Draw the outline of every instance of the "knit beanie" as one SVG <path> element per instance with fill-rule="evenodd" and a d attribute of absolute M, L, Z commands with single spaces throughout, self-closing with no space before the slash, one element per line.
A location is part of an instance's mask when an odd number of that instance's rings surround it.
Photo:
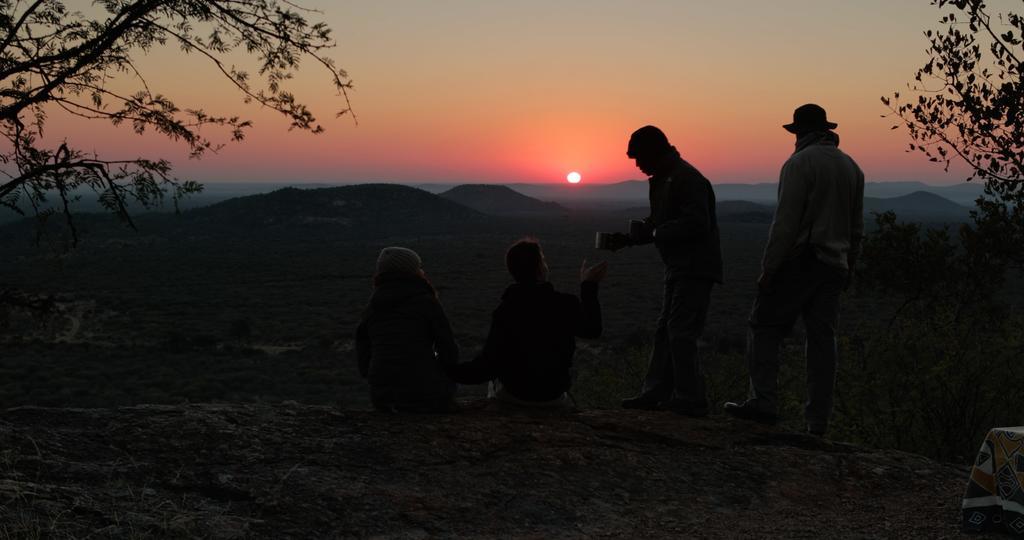
<path fill-rule="evenodd" d="M 412 250 L 401 247 L 385 247 L 381 251 L 377 260 L 376 269 L 378 274 L 388 272 L 411 274 L 416 274 L 422 267 L 422 262 L 417 253 Z"/>

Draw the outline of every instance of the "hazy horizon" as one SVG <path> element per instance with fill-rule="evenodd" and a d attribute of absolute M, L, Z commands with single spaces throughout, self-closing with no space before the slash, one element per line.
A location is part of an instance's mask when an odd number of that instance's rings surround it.
<path fill-rule="evenodd" d="M 349 180 L 318 180 L 306 179 L 286 180 L 276 179 L 254 180 L 214 180 L 202 181 L 202 185 L 243 185 L 247 184 L 262 185 L 288 184 L 303 185 L 346 185 L 369 184 L 428 185 L 513 185 L 520 184 L 525 185 L 578 187 L 615 185 L 630 182 L 646 182 L 647 178 L 627 178 L 620 180 L 612 180 L 604 182 L 588 182 L 584 180 L 577 184 L 570 184 L 566 182 L 540 181 L 514 181 L 446 180 L 421 180 L 411 181 L 387 179 Z M 941 182 L 922 180 L 878 180 L 866 179 L 866 183 L 889 184 L 910 184 L 915 183 L 935 187 L 947 187 L 966 184 L 984 186 L 980 180 L 968 181 L 962 178 L 955 181 Z M 757 181 L 717 181 L 709 179 L 712 185 L 747 185 L 778 184 L 778 179 Z"/>

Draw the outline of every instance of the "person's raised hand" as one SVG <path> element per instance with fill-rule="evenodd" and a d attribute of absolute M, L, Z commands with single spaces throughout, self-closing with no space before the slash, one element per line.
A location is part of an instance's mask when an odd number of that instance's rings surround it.
<path fill-rule="evenodd" d="M 603 280 L 607 273 L 608 267 L 608 262 L 604 261 L 589 267 L 586 266 L 586 259 L 584 259 L 581 264 L 580 273 L 580 280 L 598 283 Z"/>

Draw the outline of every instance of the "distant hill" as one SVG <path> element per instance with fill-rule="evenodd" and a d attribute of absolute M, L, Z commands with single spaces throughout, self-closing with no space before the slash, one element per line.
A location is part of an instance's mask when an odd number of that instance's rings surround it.
<path fill-rule="evenodd" d="M 647 180 L 628 180 L 609 184 L 580 184 L 576 185 L 558 184 L 508 184 L 513 188 L 527 195 L 546 200 L 552 200 L 570 206 L 579 205 L 607 207 L 611 206 L 626 207 L 648 202 L 649 189 Z M 771 183 L 760 184 L 714 184 L 717 201 L 747 201 L 764 204 L 774 204 L 777 196 L 777 184 Z"/>
<path fill-rule="evenodd" d="M 522 194 L 504 185 L 490 184 L 469 184 L 457 186 L 438 195 L 439 196 L 483 213 L 493 215 L 531 215 L 554 214 L 566 212 L 566 208 L 556 203 L 542 201 Z"/>
<path fill-rule="evenodd" d="M 739 200 L 724 200 L 717 203 L 717 216 L 719 221 L 724 222 L 755 223 L 771 223 L 774 212 L 774 206 Z"/>
<path fill-rule="evenodd" d="M 941 196 L 922 191 L 918 191 L 904 196 L 887 198 L 864 197 L 864 212 L 867 222 L 872 220 L 871 214 L 893 211 L 901 221 L 936 222 L 961 222 L 968 219 L 970 208 L 953 202 Z M 771 223 L 775 209 L 775 205 L 742 200 L 719 200 L 716 205 L 719 222 L 758 223 Z M 648 206 L 631 206 L 614 212 L 629 215 L 636 218 L 647 215 L 649 211 Z"/>
<path fill-rule="evenodd" d="M 462 230 L 468 225 L 485 221 L 486 217 L 474 210 L 419 189 L 393 184 L 364 184 L 359 185 L 314 189 L 284 188 L 267 194 L 253 195 L 231 199 L 209 206 L 184 212 L 179 221 L 207 232 L 232 231 L 251 233 L 255 231 L 267 232 L 302 229 L 329 229 L 331 234 L 346 237 L 383 237 L 395 235 L 448 233 Z"/>
<path fill-rule="evenodd" d="M 185 211 L 180 215 L 161 213 L 136 214 L 135 221 L 146 234 L 198 237 L 251 235 L 255 234 L 284 236 L 302 234 L 335 239 L 382 238 L 393 236 L 452 234 L 495 224 L 498 216 L 528 217 L 558 215 L 567 211 L 563 205 L 538 200 L 501 185 L 465 185 L 452 188 L 440 195 L 397 184 L 362 184 L 318 189 L 283 188 L 270 193 L 240 197 Z M 968 219 L 970 208 L 925 190 L 896 197 L 864 197 L 866 220 L 871 221 L 870 214 L 892 211 L 903 221 L 942 223 L 961 222 Z M 774 202 L 727 199 L 718 195 L 718 215 L 721 222 L 770 223 L 774 210 Z M 138 237 L 109 214 L 78 213 L 74 219 L 79 232 L 108 237 Z M 626 199 L 612 203 L 574 206 L 638 217 L 648 214 L 647 200 Z M 33 219 L 24 219 L 0 227 L 0 241 L 17 243 L 35 236 Z M 590 194 L 601 193 L 603 189 L 620 190 L 636 188 L 644 182 L 636 182 L 591 187 Z M 48 229 L 65 227 L 63 219 L 50 219 Z M 579 187 L 551 186 L 550 190 L 575 189 Z"/>
<path fill-rule="evenodd" d="M 897 214 L 898 218 L 905 221 L 942 222 L 957 222 L 965 220 L 969 214 L 969 208 L 932 193 L 924 191 L 918 191 L 903 196 L 883 198 L 877 197 L 864 197 L 864 213 L 870 221 L 870 214 L 891 211 Z M 741 200 L 719 200 L 717 207 L 720 221 L 759 223 L 771 223 L 775 208 L 774 200 L 770 205 Z"/>
<path fill-rule="evenodd" d="M 975 200 L 983 194 L 983 185 L 976 183 L 962 183 L 950 185 L 933 185 L 920 182 L 870 182 L 865 182 L 865 196 L 873 198 L 886 199 L 898 198 L 920 192 L 925 192 L 936 195 L 960 205 L 973 206 Z M 714 186 L 718 201 L 731 200 L 743 200 L 775 205 L 777 198 L 778 183 L 762 183 L 758 184 L 718 184 Z"/>
<path fill-rule="evenodd" d="M 208 238 L 221 236 L 258 238 L 272 236 L 288 238 L 300 236 L 328 239 L 365 239 L 398 236 L 419 236 L 460 233 L 471 227 L 478 228 L 487 226 L 494 220 L 477 211 L 419 189 L 395 184 L 364 184 L 358 185 L 313 189 L 283 188 L 269 193 L 237 197 L 199 208 L 184 211 L 177 215 L 163 212 L 137 213 L 133 219 L 139 227 L 139 234 L 122 225 L 109 213 L 77 213 L 74 218 L 77 230 L 89 236 L 108 238 L 124 237 L 138 239 L 141 234 L 168 237 Z M 0 241 L 34 238 L 34 219 L 23 219 L 0 226 Z M 49 234 L 66 234 L 64 219 L 51 219 L 46 223 Z"/>
<path fill-rule="evenodd" d="M 982 196 L 984 191 L 984 185 L 978 182 L 968 183 L 961 183 L 949 185 L 932 185 L 919 182 L 902 182 L 867 182 L 865 186 L 865 196 L 869 197 L 888 198 L 900 197 L 922 191 L 937 195 L 961 205 L 968 206 L 973 206 L 976 199 Z"/>
<path fill-rule="evenodd" d="M 514 189 L 526 195 L 544 200 L 555 201 L 568 207 L 585 206 L 590 207 L 621 208 L 635 206 L 648 199 L 648 185 L 646 180 L 628 180 L 609 184 L 581 184 L 577 185 L 557 184 L 508 184 Z M 934 185 L 917 182 L 888 182 L 882 181 L 865 183 L 865 196 L 879 198 L 896 198 L 922 191 L 937 195 L 962 206 L 973 206 L 975 200 L 983 194 L 983 185 L 976 183 L 962 183 L 950 185 Z M 772 206 L 777 202 L 777 182 L 761 183 L 715 183 L 714 188 L 718 201 L 745 201 Z"/>
<path fill-rule="evenodd" d="M 264 194 L 287 187 L 294 187 L 304 189 L 330 187 L 338 187 L 320 183 L 306 183 L 284 182 L 267 183 L 247 182 L 204 182 L 202 191 L 184 197 L 178 201 L 178 209 L 185 210 L 204 207 L 233 198 L 257 194 Z M 105 213 L 106 211 L 99 201 L 99 195 L 91 189 L 81 188 L 72 192 L 72 201 L 70 206 L 73 213 L 79 214 L 96 213 Z M 176 209 L 169 195 L 163 204 L 147 209 L 133 199 L 126 200 L 126 207 L 131 215 L 138 216 L 145 214 L 170 214 Z M 23 216 L 5 207 L 0 207 L 0 224 L 21 220 Z M 58 197 L 54 196 L 46 203 L 42 205 L 41 209 L 49 207 L 60 209 Z"/>
<path fill-rule="evenodd" d="M 718 201 L 716 205 L 718 222 L 747 223 L 771 223 L 774 213 L 774 206 L 746 201 L 726 200 L 728 201 Z M 650 213 L 649 206 L 633 206 L 626 208 L 611 211 L 618 215 L 626 216 L 630 219 L 641 219 Z"/>
<path fill-rule="evenodd" d="M 557 201 L 558 203 L 571 206 L 577 202 L 615 201 L 634 204 L 648 200 L 648 184 L 646 180 L 628 180 L 621 182 L 606 184 L 592 184 L 582 183 L 573 185 L 565 183 L 517 183 L 508 185 L 517 191 L 528 196 L 544 200 Z"/>
<path fill-rule="evenodd" d="M 523 196 L 541 201 L 550 201 L 560 206 L 559 213 L 567 208 L 594 210 L 615 210 L 646 205 L 648 197 L 648 185 L 646 180 L 629 180 L 610 184 L 514 183 L 505 185 Z M 934 185 L 917 182 L 900 181 L 896 182 L 870 181 L 865 184 L 865 196 L 875 198 L 895 198 L 922 191 L 937 195 L 963 206 L 972 207 L 975 200 L 983 194 L 983 185 L 977 182 L 946 185 Z M 233 198 L 257 194 L 265 194 L 284 187 L 313 188 L 356 187 L 351 185 L 341 186 L 329 186 L 322 184 L 219 182 L 204 183 L 204 192 L 184 198 L 180 204 L 182 210 L 204 207 Z M 745 201 L 772 206 L 777 202 L 777 182 L 748 184 L 732 183 L 719 183 L 714 186 L 717 201 Z M 75 213 L 102 212 L 94 193 L 82 191 L 82 200 L 71 206 Z M 479 205 L 474 201 L 481 200 L 486 205 L 486 196 L 474 196 L 463 202 L 449 196 L 452 201 L 461 202 L 486 214 L 498 215 L 519 214 L 517 210 L 504 211 Z M 435 183 L 405 185 L 435 194 L 454 192 L 456 188 L 478 184 L 463 185 Z M 21 216 L 8 209 L 0 207 L 0 224 L 20 220 Z M 130 212 L 135 216 L 151 213 L 135 205 L 129 205 Z M 155 213 L 169 213 L 173 208 L 169 203 Z M 518 208 L 519 202 L 507 202 L 506 208 Z M 502 184 L 479 184 L 481 188 L 497 187 Z M 526 214 L 538 212 L 527 209 Z M 545 208 L 542 212 L 556 212 Z"/>
<path fill-rule="evenodd" d="M 938 195 L 924 191 L 919 191 L 903 196 L 888 198 L 864 197 L 864 214 L 878 213 L 893 211 L 899 219 L 906 221 L 962 221 L 968 218 L 970 209 Z"/>

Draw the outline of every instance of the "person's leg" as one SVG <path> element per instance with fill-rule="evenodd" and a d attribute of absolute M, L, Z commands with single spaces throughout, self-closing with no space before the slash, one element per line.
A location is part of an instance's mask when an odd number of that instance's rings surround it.
<path fill-rule="evenodd" d="M 842 271 L 820 263 L 815 272 L 819 276 L 816 280 L 817 286 L 813 294 L 804 305 L 802 313 L 807 333 L 806 345 L 807 399 L 805 406 L 805 415 L 809 431 L 816 434 L 824 434 L 827 429 L 833 405 L 833 398 L 838 360 L 836 337 L 839 315 L 839 300 L 844 278 Z"/>
<path fill-rule="evenodd" d="M 662 310 L 657 322 L 652 352 L 650 356 L 649 363 L 640 395 L 635 398 L 624 400 L 623 405 L 628 407 L 634 404 L 633 401 L 637 401 L 636 405 L 655 405 L 659 402 L 667 400 L 671 397 L 673 381 L 672 376 L 671 351 L 667 326 L 674 284 L 669 279 L 668 273 L 666 272 Z"/>
<path fill-rule="evenodd" d="M 643 383 L 642 394 L 660 400 L 666 400 L 671 396 L 672 386 L 672 369 L 670 347 L 667 327 L 660 320 L 656 329 L 652 351 L 649 360 L 648 370 Z"/>
<path fill-rule="evenodd" d="M 760 411 L 775 416 L 778 411 L 778 391 L 779 353 L 782 340 L 787 336 L 800 313 L 807 292 L 804 273 L 797 264 L 786 264 L 779 272 L 774 281 L 772 291 L 758 293 L 750 316 L 747 345 L 747 358 L 750 375 L 751 405 Z"/>
<path fill-rule="evenodd" d="M 710 294 L 713 282 L 706 280 L 679 278 L 673 291 L 667 326 L 672 365 L 674 394 L 673 399 L 677 404 L 693 407 L 707 407 L 705 381 L 698 354 L 698 340 L 702 334 L 710 301 Z"/>

